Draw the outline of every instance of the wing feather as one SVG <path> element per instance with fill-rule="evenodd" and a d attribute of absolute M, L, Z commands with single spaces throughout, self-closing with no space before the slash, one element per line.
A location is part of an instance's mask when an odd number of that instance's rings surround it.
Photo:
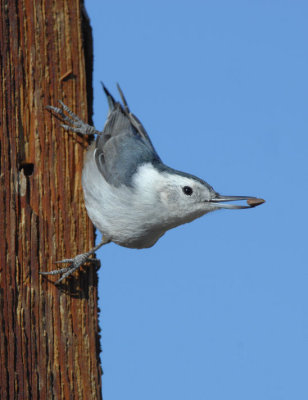
<path fill-rule="evenodd" d="M 147 162 L 156 163 L 160 163 L 161 161 L 145 129 L 137 117 L 130 112 L 125 98 L 122 91 L 118 85 L 118 87 L 123 104 L 123 107 L 118 101 L 117 103 L 107 89 L 103 86 L 105 92 L 108 100 L 109 108 L 109 114 L 102 134 L 97 137 L 96 144 L 95 156 L 97 167 L 104 177 L 106 181 L 116 187 L 124 184 L 128 186 L 132 185 L 132 177 L 139 166 Z"/>

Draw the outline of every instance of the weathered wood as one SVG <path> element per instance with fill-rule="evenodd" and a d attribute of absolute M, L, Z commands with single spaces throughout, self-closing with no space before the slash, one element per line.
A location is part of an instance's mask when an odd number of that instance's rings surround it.
<path fill-rule="evenodd" d="M 87 271 L 76 273 L 59 288 L 45 278 L 39 275 L 39 271 L 55 269 L 54 261 L 74 256 L 91 248 L 94 243 L 94 232 L 85 210 L 81 185 L 81 175 L 84 152 L 88 144 L 87 140 L 64 132 L 57 121 L 44 109 L 47 104 L 56 105 L 57 99 L 61 99 L 85 121 L 91 112 L 92 91 L 91 82 L 92 74 L 91 29 L 83 10 L 82 0 L 67 1 L 63 0 L 1 0 L 0 21 L 0 70 L 1 74 L 0 93 L 0 285 L 0 399 L 101 399 L 101 371 L 99 357 L 98 314 L 97 301 L 97 275 L 94 267 L 89 267 Z"/>

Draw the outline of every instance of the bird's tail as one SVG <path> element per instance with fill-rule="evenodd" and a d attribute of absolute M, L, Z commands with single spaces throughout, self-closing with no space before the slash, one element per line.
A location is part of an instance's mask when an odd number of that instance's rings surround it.
<path fill-rule="evenodd" d="M 102 87 L 106 95 L 109 107 L 109 112 L 111 112 L 115 107 L 116 102 L 115 100 L 108 90 L 105 86 L 103 82 L 101 82 Z"/>
<path fill-rule="evenodd" d="M 102 87 L 106 95 L 109 107 L 109 112 L 113 111 L 117 103 L 114 98 L 102 82 L 101 83 Z M 121 105 L 124 109 L 125 113 L 129 114 L 130 112 L 127 102 L 123 93 L 118 83 L 117 82 L 117 87 L 123 104 Z"/>

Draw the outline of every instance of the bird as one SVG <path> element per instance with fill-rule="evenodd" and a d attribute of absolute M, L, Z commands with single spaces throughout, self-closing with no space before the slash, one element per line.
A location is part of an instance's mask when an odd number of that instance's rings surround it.
<path fill-rule="evenodd" d="M 99 248 L 111 242 L 128 248 L 139 249 L 150 248 L 169 230 L 192 221 L 210 212 L 221 209 L 245 209 L 257 206 L 265 202 L 263 199 L 249 196 L 225 196 L 218 193 L 206 181 L 188 173 L 179 171 L 164 164 L 154 147 L 149 136 L 140 121 L 130 110 L 121 88 L 117 85 L 121 101 L 116 101 L 106 87 L 102 84 L 109 106 L 108 116 L 102 132 L 84 122 L 59 99 L 61 107 L 47 106 L 46 108 L 63 122 L 62 129 L 82 135 L 96 135 L 96 138 L 89 147 L 85 157 L 82 174 L 82 184 L 86 209 L 89 217 L 94 225 L 102 234 L 102 241 L 88 252 L 78 255 L 73 258 L 61 260 L 55 263 L 69 263 L 67 267 L 50 271 L 40 271 L 44 275 L 61 275 L 56 284 L 61 282 L 88 261 L 92 262 L 97 259 L 90 258 Z M 246 201 L 246 205 L 235 203 L 243 200 Z"/>

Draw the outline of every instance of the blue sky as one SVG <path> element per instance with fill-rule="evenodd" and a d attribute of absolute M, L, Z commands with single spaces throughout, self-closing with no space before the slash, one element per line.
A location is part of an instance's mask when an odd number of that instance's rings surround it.
<path fill-rule="evenodd" d="M 132 1 L 103 2 L 87 0 L 86 7 L 92 24 L 94 40 L 94 121 L 97 128 L 102 129 L 107 113 L 107 104 L 99 82 L 103 81 L 112 93 L 117 96 L 115 84 L 120 83 L 131 109 L 143 123 L 163 161 L 169 166 L 201 177 L 224 195 L 253 195 L 265 198 L 267 203 L 254 209 L 217 211 L 189 224 L 170 231 L 150 250 L 129 250 L 112 244 L 104 247 L 98 254 L 102 264 L 99 274 L 100 317 L 102 332 L 103 395 L 105 400 L 200 399 L 223 400 L 303 400 L 308 398 L 308 345 L 307 186 L 308 112 L 308 55 L 307 48 L 308 26 L 308 3 L 304 1 L 225 1 Z"/>

